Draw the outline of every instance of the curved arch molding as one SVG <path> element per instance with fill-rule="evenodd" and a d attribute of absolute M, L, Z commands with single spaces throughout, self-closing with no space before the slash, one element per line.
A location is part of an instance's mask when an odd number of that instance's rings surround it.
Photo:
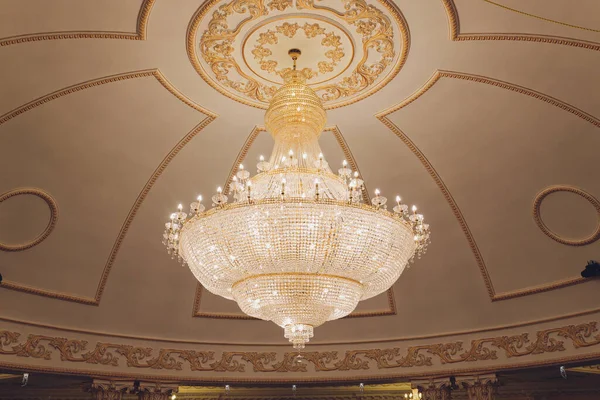
<path fill-rule="evenodd" d="M 16 189 L 0 194 L 0 203 L 12 197 L 22 195 L 33 195 L 39 197 L 47 204 L 50 211 L 50 218 L 48 223 L 43 232 L 34 239 L 28 242 L 16 245 L 11 245 L 0 243 L 0 250 L 12 252 L 26 250 L 37 245 L 46 239 L 53 230 L 58 219 L 58 205 L 51 195 L 41 189 L 33 188 L 19 188 L 21 189 Z"/>
<path fill-rule="evenodd" d="M 334 350 L 302 352 L 251 352 L 209 347 L 190 349 L 139 347 L 129 344 L 98 342 L 88 348 L 89 340 L 34 334 L 22 338 L 20 332 L 5 329 L 0 331 L 0 354 L 3 358 L 0 367 L 57 373 L 93 375 L 98 376 L 172 379 L 179 382 L 189 381 L 232 382 L 304 382 L 356 380 L 356 374 L 344 375 L 348 371 L 360 371 L 362 380 L 371 380 L 431 376 L 437 374 L 449 374 L 495 372 L 506 369 L 590 360 L 599 357 L 600 353 L 585 353 L 580 350 L 599 346 L 600 340 L 596 321 L 592 321 L 495 337 L 463 338 L 449 342 L 399 347 L 347 350 L 339 347 Z M 25 365 L 16 362 L 21 359 L 28 359 Z M 73 369 L 72 364 L 85 367 Z M 472 362 L 480 362 L 478 367 L 473 366 Z M 559 358 L 562 352 L 571 353 Z M 257 377 L 266 373 L 267 378 Z M 273 379 L 273 371 L 279 376 Z"/>
<path fill-rule="evenodd" d="M 0 125 L 24 113 L 55 99 L 86 89 L 97 86 L 130 79 L 153 77 L 167 90 L 183 103 L 204 115 L 204 119 L 182 138 L 169 152 L 160 163 L 149 179 L 136 199 L 125 220 L 119 232 L 106 263 L 94 298 L 46 290 L 4 280 L 0 287 L 36 295 L 94 306 L 99 305 L 103 293 L 112 267 L 125 236 L 137 212 L 156 181 L 172 160 L 184 146 L 218 116 L 214 113 L 197 104 L 179 92 L 164 76 L 157 68 L 150 70 L 144 70 L 109 76 L 77 84 L 41 97 L 0 116 Z"/>
<path fill-rule="evenodd" d="M 147 28 L 149 17 L 154 4 L 156 0 L 144 0 L 139 12 L 137 22 L 136 32 L 132 33 L 124 32 L 99 31 L 95 32 L 83 31 L 46 32 L 13 36 L 0 39 L 0 47 L 24 43 L 49 40 L 80 39 L 115 39 L 138 40 L 146 40 Z"/>
<path fill-rule="evenodd" d="M 459 207 L 445 184 L 430 162 L 410 138 L 397 126 L 390 120 L 387 116 L 405 107 L 416 100 L 430 89 L 442 78 L 464 80 L 493 86 L 535 98 L 568 112 L 600 128 L 600 120 L 592 115 L 586 112 L 560 100 L 542 93 L 517 85 L 487 77 L 465 73 L 439 70 L 433 75 L 425 85 L 403 101 L 377 114 L 376 118 L 389 128 L 417 157 L 433 179 L 448 203 L 458 221 L 471 249 L 481 273 L 491 301 L 505 300 L 548 291 L 585 282 L 582 278 L 576 277 L 514 291 L 500 293 L 496 293 L 485 263 L 473 236 Z"/>
<path fill-rule="evenodd" d="M 506 41 L 520 41 L 544 43 L 556 44 L 582 48 L 596 51 L 600 51 L 600 43 L 571 38 L 547 35 L 531 34 L 517 34 L 487 33 L 483 34 L 479 33 L 461 33 L 459 18 L 454 0 L 441 0 L 445 8 L 448 17 L 450 32 L 450 38 L 454 41 L 491 41 L 495 40 Z"/>
<path fill-rule="evenodd" d="M 544 17 L 523 11 L 513 8 L 507 6 L 490 0 L 482 0 L 487 3 L 515 13 L 537 19 L 543 21 L 571 28 L 587 31 L 591 32 L 600 33 L 600 29 L 594 29 L 568 23 Z"/>
<path fill-rule="evenodd" d="M 590 244 L 596 241 L 600 238 L 600 201 L 589 193 L 581 189 L 572 186 L 564 185 L 554 185 L 546 188 L 536 195 L 533 204 L 533 215 L 535 223 L 546 236 L 559 243 L 572 246 L 582 246 Z M 568 192 L 576 194 L 582 197 L 591 203 L 596 210 L 598 218 L 597 226 L 592 234 L 582 239 L 571 239 L 560 236 L 549 229 L 541 217 L 540 212 L 541 205 L 544 199 L 549 195 L 556 192 Z M 578 278 L 582 280 L 584 278 Z"/>

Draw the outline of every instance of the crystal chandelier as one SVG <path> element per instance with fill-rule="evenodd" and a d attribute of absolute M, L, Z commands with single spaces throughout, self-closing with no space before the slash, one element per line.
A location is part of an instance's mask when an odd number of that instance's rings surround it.
<path fill-rule="evenodd" d="M 306 78 L 295 66 L 300 50 L 289 51 L 295 65 L 284 77 L 284 85 L 276 92 L 265 115 L 265 123 L 276 144 L 268 161 L 261 157 L 257 165 L 258 173 L 252 176 L 241 164 L 230 185 L 231 203 L 220 186 L 212 198 L 213 208 L 205 210 L 201 196 L 191 204 L 189 214 L 184 212 L 181 204 L 166 224 L 164 242 L 170 254 L 188 266 L 199 282 L 208 290 L 227 299 L 235 300 L 245 314 L 259 319 L 272 321 L 284 329 L 284 335 L 295 347 L 301 350 L 313 335 L 313 329 L 328 321 L 341 318 L 351 313 L 359 302 L 384 292 L 397 280 L 409 262 L 424 253 L 429 242 L 429 227 L 413 205 L 411 213 L 398 195 L 392 212 L 387 210 L 387 200 L 377 189 L 370 203 L 365 205 L 362 193 L 364 185 L 357 172 L 350 170 L 345 160 L 335 175 L 321 153 L 318 139 L 326 123 L 326 114 L 319 97 L 306 83 Z"/>

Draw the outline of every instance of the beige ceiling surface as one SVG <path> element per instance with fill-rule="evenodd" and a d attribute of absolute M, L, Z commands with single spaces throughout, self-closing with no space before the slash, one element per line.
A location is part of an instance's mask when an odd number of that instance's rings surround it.
<path fill-rule="evenodd" d="M 361 305 L 357 313 L 371 315 L 328 323 L 319 328 L 315 343 L 324 343 L 404 338 L 492 328 L 564 317 L 600 308 L 597 282 L 581 282 L 577 277 L 588 259 L 600 259 L 600 241 L 572 247 L 553 240 L 537 226 L 533 213 L 535 195 L 553 184 L 575 187 L 592 196 L 587 200 L 572 191 L 551 193 L 541 204 L 540 218 L 559 236 L 579 240 L 595 231 L 599 216 L 590 201 L 600 198 L 600 176 L 595 165 L 600 144 L 600 32 L 600 6 L 592 1 L 574 1 L 566 11 L 560 0 L 531 2 L 471 0 L 394 1 L 409 29 L 406 60 L 399 73 L 374 95 L 328 112 L 330 129 L 321 136 L 322 147 L 332 166 L 349 157 L 357 164 L 371 192 L 377 187 L 391 199 L 397 193 L 421 209 L 433 228 L 432 243 L 427 255 L 404 273 L 392 291 Z M 105 2 L 0 0 L 0 195 L 19 188 L 37 188 L 49 194 L 57 203 L 56 223 L 42 242 L 22 251 L 0 251 L 0 272 L 6 280 L 0 290 L 0 318 L 88 331 L 199 342 L 283 344 L 278 328 L 269 323 L 243 319 L 235 304 L 198 290 L 190 271 L 171 261 L 161 245 L 162 224 L 177 202 L 188 203 L 200 193 L 206 197 L 226 181 L 233 166 L 240 162 L 252 170 L 259 155 L 270 153 L 270 135 L 254 130 L 262 124 L 263 111 L 226 97 L 203 80 L 189 60 L 187 31 L 202 0 Z M 50 216 L 42 200 L 25 194 L 0 202 L 0 245 L 31 241 L 47 226 Z"/>

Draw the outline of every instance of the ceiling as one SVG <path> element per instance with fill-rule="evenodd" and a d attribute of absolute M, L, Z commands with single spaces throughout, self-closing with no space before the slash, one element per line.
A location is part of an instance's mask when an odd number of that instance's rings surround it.
<path fill-rule="evenodd" d="M 0 201 L 0 318 L 6 321 L 91 333 L 217 344 L 284 345 L 279 328 L 269 323 L 245 319 L 235 304 L 199 289 L 189 270 L 170 260 L 161 243 L 163 222 L 177 203 L 208 195 L 225 182 L 240 161 L 253 168 L 260 154 L 269 154 L 273 141 L 260 127 L 271 89 L 288 63 L 287 48 L 294 43 L 305 53 L 298 66 L 312 70 L 314 86 L 328 108 L 328 127 L 321 137 L 322 150 L 332 165 L 348 158 L 365 178 L 369 192 L 378 188 L 391 199 L 398 193 L 422 210 L 434 231 L 428 253 L 403 274 L 391 291 L 360 305 L 355 316 L 318 327 L 315 344 L 398 340 L 491 330 L 598 313 L 598 281 L 585 282 L 578 276 L 588 259 L 600 259 L 600 177 L 596 166 L 600 144 L 600 5 L 595 0 L 532 0 L 523 4 L 516 0 L 352 0 L 348 8 L 366 6 L 358 21 L 337 1 L 322 2 L 247 1 L 247 8 L 224 1 L 107 0 L 99 3 L 70 0 L 0 0 Z M 230 46 L 213 55 L 223 31 L 207 32 L 217 10 L 232 12 L 228 24 L 241 26 Z M 224 71 L 221 56 L 240 64 Z"/>

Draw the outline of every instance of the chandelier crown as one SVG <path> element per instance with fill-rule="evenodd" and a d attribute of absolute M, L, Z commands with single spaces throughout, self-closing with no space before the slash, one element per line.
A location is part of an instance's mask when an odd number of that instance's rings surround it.
<path fill-rule="evenodd" d="M 284 336 L 297 348 L 303 348 L 314 334 L 314 329 L 327 321 L 338 319 L 350 314 L 360 301 L 385 292 L 397 280 L 409 262 L 426 251 L 430 236 L 429 227 L 413 205 L 411 213 L 398 195 L 392 211 L 387 211 L 387 200 L 378 189 L 368 205 L 363 197 L 364 183 L 357 171 L 352 171 L 345 160 L 335 174 L 321 152 L 317 139 L 326 124 L 326 114 L 319 97 L 306 83 L 306 78 L 295 67 L 300 51 L 292 48 L 289 53 L 294 61 L 294 68 L 284 76 L 284 84 L 276 93 L 265 115 L 265 123 L 276 144 L 268 162 L 262 155 L 257 165 L 258 173 L 253 176 L 241 164 L 225 192 L 220 186 L 212 197 L 213 208 L 206 210 L 200 197 L 190 205 L 190 215 L 184 212 L 181 204 L 165 225 L 164 242 L 170 254 L 189 266 L 190 270 L 206 289 L 225 298 L 235 300 L 243 312 L 253 317 L 274 322 L 284 329 Z M 234 199 L 230 203 L 227 189 Z"/>
<path fill-rule="evenodd" d="M 293 68 L 284 75 L 284 83 L 275 93 L 265 115 L 265 126 L 276 141 L 282 141 L 288 144 L 299 143 L 304 143 L 317 140 L 326 125 L 326 113 L 320 98 L 306 83 L 306 78 L 304 74 L 296 69 L 296 61 L 301 53 L 299 49 L 290 49 L 289 53 L 294 62 Z"/>

